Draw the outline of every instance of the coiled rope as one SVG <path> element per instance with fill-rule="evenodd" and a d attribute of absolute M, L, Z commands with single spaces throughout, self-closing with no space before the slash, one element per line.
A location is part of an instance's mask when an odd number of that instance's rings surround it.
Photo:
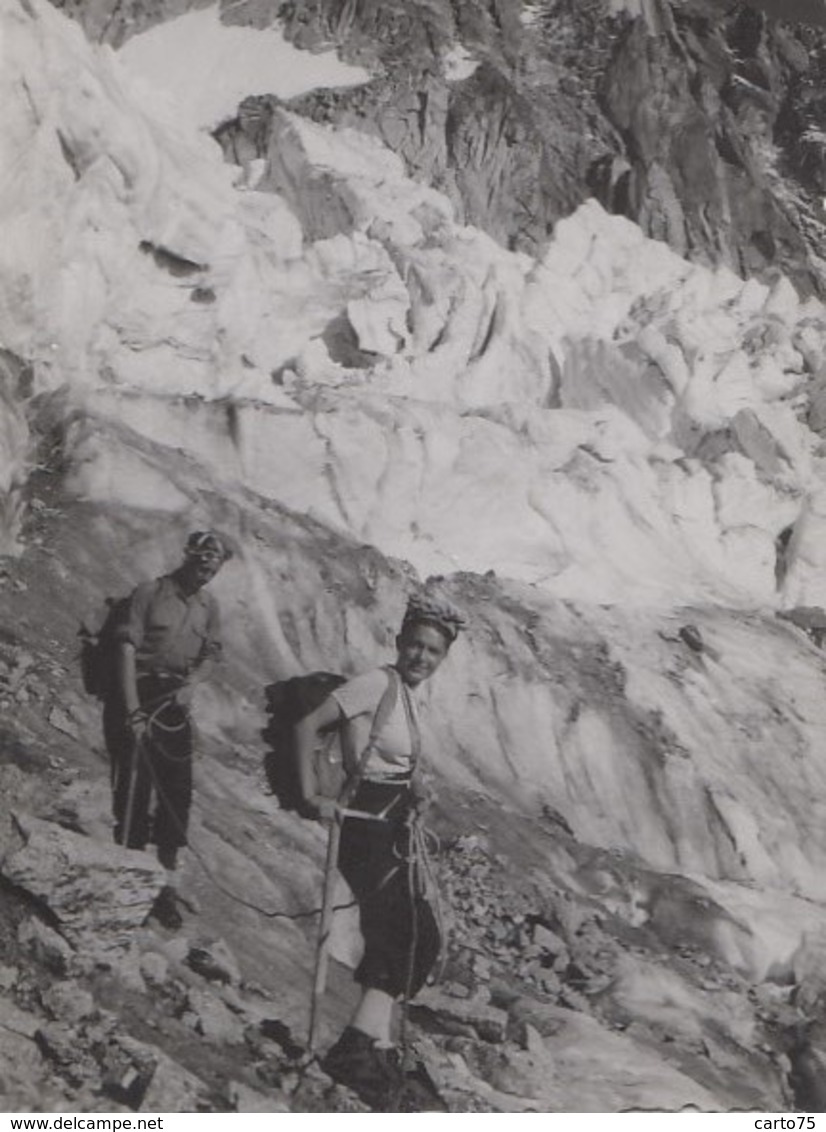
<path fill-rule="evenodd" d="M 182 755 L 172 753 L 166 748 L 162 738 L 155 733 L 155 729 L 171 734 L 181 732 L 187 725 L 189 720 L 184 720 L 181 724 L 172 726 L 161 724 L 158 718 L 159 713 L 173 701 L 174 696 L 166 696 L 147 718 L 145 733 L 135 741 L 134 757 L 143 758 L 159 800 L 166 810 L 204 874 L 215 889 L 234 903 L 256 912 L 266 919 L 284 919 L 294 921 L 311 918 L 321 914 L 321 907 L 292 912 L 276 909 L 268 909 L 239 895 L 228 888 L 217 878 L 177 815 L 160 780 L 148 749 L 150 746 L 170 762 L 179 762 L 192 757 L 189 753 Z M 355 906 L 355 899 L 346 903 L 334 906 L 334 911 L 345 910 Z"/>

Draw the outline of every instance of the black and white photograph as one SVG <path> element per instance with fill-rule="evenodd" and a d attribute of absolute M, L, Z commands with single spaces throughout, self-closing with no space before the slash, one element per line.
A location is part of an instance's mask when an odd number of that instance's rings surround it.
<path fill-rule="evenodd" d="M 0 0 L 0 1115 L 51 1114 L 6 1128 L 185 1131 L 173 1118 L 219 1116 L 240 1131 L 262 1114 L 726 1114 L 748 1114 L 739 1128 L 815 1130 L 826 1088 L 826 0 Z"/>

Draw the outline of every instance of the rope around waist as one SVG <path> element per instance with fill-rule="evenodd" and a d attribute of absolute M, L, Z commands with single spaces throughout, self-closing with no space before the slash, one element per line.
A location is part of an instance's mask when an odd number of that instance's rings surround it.
<path fill-rule="evenodd" d="M 360 776 L 360 783 L 369 783 L 374 785 L 401 786 L 409 786 L 412 779 L 412 771 L 392 773 L 385 774 L 373 773 L 366 773 Z"/>
<path fill-rule="evenodd" d="M 361 777 L 352 796 L 348 798 L 346 806 L 339 811 L 342 817 L 383 821 L 390 820 L 396 822 L 403 819 L 409 808 L 408 804 L 412 796 L 410 788 L 411 775 L 408 773 L 390 778 Z"/>

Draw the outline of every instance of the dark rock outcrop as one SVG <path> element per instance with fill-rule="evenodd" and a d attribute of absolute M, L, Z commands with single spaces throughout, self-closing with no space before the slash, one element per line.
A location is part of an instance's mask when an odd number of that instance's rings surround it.
<path fill-rule="evenodd" d="M 765 277 L 780 268 L 804 292 L 823 292 L 826 272 L 816 249 L 826 233 L 821 200 L 826 179 L 826 144 L 819 128 L 825 51 L 821 9 L 813 3 L 781 6 L 768 1 L 722 5 L 716 0 L 650 0 L 640 16 L 618 13 L 604 0 L 545 0 L 526 9 L 518 0 L 499 0 L 484 7 L 462 0 L 454 4 L 324 0 L 297 4 L 263 0 L 222 3 L 224 21 L 265 28 L 278 19 L 295 45 L 312 51 L 335 46 L 344 58 L 369 68 L 373 81 L 350 90 L 318 90 L 292 101 L 291 108 L 316 120 L 350 126 L 378 137 L 405 160 L 409 173 L 451 196 L 461 220 L 480 226 L 508 247 L 538 253 L 555 223 L 591 195 L 692 259 L 727 264 L 743 275 Z M 150 6 L 127 0 L 55 1 L 82 22 L 90 36 L 116 45 L 147 26 L 202 5 L 196 0 L 161 0 Z M 222 128 L 218 137 L 231 161 L 264 155 L 268 147 L 266 121 L 251 124 L 242 116 Z"/>
<path fill-rule="evenodd" d="M 330 0 L 281 8 L 289 36 L 302 48 L 335 43 L 347 58 L 368 65 L 377 77 L 366 86 L 347 91 L 317 91 L 294 101 L 290 107 L 315 119 L 354 127 L 375 135 L 404 158 L 411 174 L 450 194 L 462 219 L 480 226 L 509 247 L 536 253 L 557 221 L 591 195 L 692 259 L 729 265 L 744 276 L 765 277 L 780 268 L 805 292 L 823 292 L 824 273 L 817 249 L 824 233 L 821 199 L 826 173 L 826 148 L 817 125 L 822 97 L 823 34 L 809 27 L 778 24 L 753 7 L 700 0 L 687 6 L 662 0 L 647 6 L 648 18 L 610 15 L 606 4 L 552 0 L 531 9 L 529 21 L 518 4 L 503 0 L 482 15 L 463 4 L 442 8 L 361 3 L 344 8 Z M 233 6 L 234 21 L 249 17 L 249 6 Z M 222 145 L 238 130 L 233 123 L 223 130 Z M 256 4 L 255 19 L 263 22 L 264 3 Z"/>

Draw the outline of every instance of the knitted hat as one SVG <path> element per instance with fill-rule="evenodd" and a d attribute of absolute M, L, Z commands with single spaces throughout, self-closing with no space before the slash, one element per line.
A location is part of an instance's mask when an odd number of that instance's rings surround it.
<path fill-rule="evenodd" d="M 409 597 L 402 625 L 402 632 L 410 626 L 421 623 L 431 624 L 443 631 L 451 643 L 455 640 L 459 632 L 466 627 L 466 619 L 463 613 L 442 593 L 432 590 L 426 590 Z"/>

